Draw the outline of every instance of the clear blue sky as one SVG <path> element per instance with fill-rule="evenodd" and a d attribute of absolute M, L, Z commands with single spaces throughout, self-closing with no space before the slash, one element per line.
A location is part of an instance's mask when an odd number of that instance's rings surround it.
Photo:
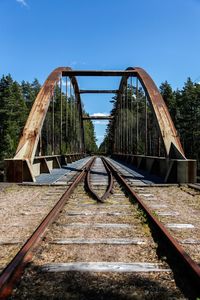
<path fill-rule="evenodd" d="M 147 70 L 153 78 L 157 85 L 166 80 L 175 88 L 182 87 L 189 75 L 193 80 L 200 79 L 200 0 L 97 0 L 0 0 L 0 75 L 10 73 L 16 81 L 26 80 L 31 81 L 36 77 L 42 84 L 50 71 L 59 66 L 70 66 L 75 69 L 123 69 L 129 66 L 140 66 Z M 83 98 L 85 108 L 90 113 L 108 113 L 111 107 L 108 97 L 91 95 Z M 81 88 L 117 88 L 118 80 L 114 79 L 87 79 L 82 78 L 80 82 Z M 96 124 L 96 131 L 100 141 L 104 135 L 105 125 Z"/>

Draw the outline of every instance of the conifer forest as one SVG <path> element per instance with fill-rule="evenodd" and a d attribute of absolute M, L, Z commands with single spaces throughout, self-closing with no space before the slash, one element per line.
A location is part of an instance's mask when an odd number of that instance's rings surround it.
<path fill-rule="evenodd" d="M 20 84 L 12 79 L 11 75 L 5 75 L 0 80 L 0 156 L 1 166 L 5 158 L 10 158 L 14 156 L 19 140 L 19 138 L 22 133 L 23 129 L 31 108 L 38 93 L 41 87 L 40 82 L 36 79 L 31 83 L 23 80 Z M 48 154 L 52 154 L 50 145 L 51 143 L 51 137 L 50 135 L 52 123 L 52 113 L 51 115 L 52 105 L 54 106 L 54 135 L 55 141 L 54 154 L 60 150 L 60 108 L 61 104 L 60 99 L 60 88 L 56 86 L 55 91 L 54 101 L 50 103 L 42 129 L 42 153 Z M 63 120 L 63 127 L 65 127 L 67 131 L 68 141 L 62 142 L 62 153 L 70 153 L 71 148 L 75 146 L 74 143 L 76 143 L 79 137 L 74 134 L 74 127 L 77 123 L 78 113 L 75 108 L 73 99 L 67 98 L 67 101 L 62 101 L 62 109 L 65 114 L 65 120 Z M 97 151 L 96 141 L 93 124 L 89 119 L 84 122 L 85 149 L 87 153 L 89 153 Z M 63 131 L 62 139 L 65 140 L 65 129 Z M 86 113 L 83 109 L 83 112 L 86 116 Z M 67 96 L 64 94 L 63 98 Z"/>

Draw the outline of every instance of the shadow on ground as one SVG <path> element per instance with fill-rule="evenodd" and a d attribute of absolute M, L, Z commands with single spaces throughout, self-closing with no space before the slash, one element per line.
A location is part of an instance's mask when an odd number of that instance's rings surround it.
<path fill-rule="evenodd" d="M 86 272 L 82 273 L 78 272 L 70 272 L 48 273 L 42 271 L 38 266 L 31 265 L 26 270 L 25 275 L 10 299 L 51 299 L 55 300 L 57 299 L 88 300 L 112 300 L 116 299 L 123 300 L 149 300 L 158 299 L 162 300 L 173 299 L 184 299 L 180 296 L 180 292 L 172 289 L 170 283 L 168 288 L 167 283 L 161 285 L 160 283 L 156 281 L 156 277 L 151 281 L 148 274 L 142 275 L 128 273 L 124 274 L 114 273 L 90 273 Z M 168 275 L 163 273 L 164 278 Z M 160 276 L 158 273 L 156 276 Z"/>

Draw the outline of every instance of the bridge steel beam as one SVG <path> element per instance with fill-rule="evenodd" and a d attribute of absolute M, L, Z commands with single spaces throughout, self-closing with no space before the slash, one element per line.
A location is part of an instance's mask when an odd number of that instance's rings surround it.
<path fill-rule="evenodd" d="M 70 67 L 59 67 L 52 72 L 48 77 L 38 94 L 33 105 L 22 133 L 14 158 L 5 160 L 5 168 L 6 180 L 12 182 L 35 181 L 35 176 L 40 174 L 41 170 L 46 170 L 47 174 L 53 167 L 60 167 L 60 163 L 62 159 L 61 155 L 54 155 L 46 157 L 36 158 L 35 156 L 41 132 L 43 125 L 48 109 L 49 105 L 54 93 L 54 88 L 59 81 L 64 72 L 72 71 Z M 70 78 L 74 89 L 75 94 L 77 98 L 79 112 L 81 115 L 81 123 L 82 145 L 82 154 L 78 153 L 71 156 L 71 161 L 84 155 L 85 148 L 84 145 L 84 132 L 83 127 L 82 108 L 79 89 L 78 84 L 75 77 L 71 74 Z"/>
<path fill-rule="evenodd" d="M 152 79 L 146 71 L 141 68 L 135 67 L 136 68 L 130 67 L 125 70 L 128 71 L 134 71 L 135 76 L 139 79 L 144 89 L 149 101 L 152 110 L 154 114 L 157 125 L 162 139 L 164 143 L 167 158 L 168 157 L 173 158 L 186 159 L 179 137 L 172 120 L 167 107 L 157 87 Z M 119 89 L 120 93 L 118 95 L 118 99 L 122 96 L 123 87 L 127 80 L 127 76 L 123 76 L 120 83 Z"/>
<path fill-rule="evenodd" d="M 146 156 L 138 155 L 131 155 L 120 153 L 113 153 L 113 157 L 121 159 L 126 161 L 130 163 L 134 163 L 137 167 L 142 168 L 150 172 L 152 167 L 153 173 L 157 167 L 156 175 L 163 177 L 165 182 L 177 182 L 181 183 L 192 182 L 196 182 L 196 161 L 186 159 L 179 137 L 170 115 L 167 107 L 157 87 L 152 79 L 149 75 L 144 69 L 137 67 L 130 67 L 125 70 L 128 71 L 134 71 L 134 76 L 138 78 L 147 96 L 157 124 L 157 126 L 165 148 L 166 156 L 165 158 L 150 157 Z M 126 84 L 128 76 L 125 74 L 122 78 L 120 83 L 118 96 L 117 100 L 118 104 L 123 91 L 123 86 Z M 112 121 L 115 122 L 115 119 Z"/>
<path fill-rule="evenodd" d="M 75 70 L 69 69 L 71 70 L 63 70 L 63 76 L 99 76 L 99 77 L 104 76 L 137 76 L 136 71 L 132 69 L 128 70 L 129 69 L 125 70 Z"/>
<path fill-rule="evenodd" d="M 180 160 L 176 164 L 168 163 L 171 173 L 178 172 L 180 176 L 175 175 L 176 179 L 180 177 L 182 182 L 192 177 L 186 175 L 181 177 L 181 172 L 195 174 L 195 165 L 194 161 L 190 163 L 186 158 L 177 133 L 166 105 L 158 89 L 152 79 L 143 69 L 136 67 L 130 67 L 123 71 L 102 70 L 98 71 L 94 70 L 73 70 L 68 67 L 59 67 L 51 73 L 45 82 L 36 98 L 26 123 L 17 148 L 15 158 L 6 160 L 6 173 L 8 181 L 22 182 L 23 181 L 34 181 L 37 174 L 42 171 L 48 173 L 52 168 L 60 166 L 61 158 L 58 154 L 50 157 L 35 157 L 36 152 L 42 128 L 51 99 L 53 97 L 55 85 L 59 82 L 61 76 L 68 76 L 70 79 L 76 96 L 81 122 L 82 148 L 82 156 L 84 152 L 84 138 L 83 121 L 85 118 L 82 114 L 82 110 L 80 94 L 85 92 L 79 89 L 76 76 L 122 76 L 119 88 L 117 91 L 117 101 L 119 101 L 123 91 L 123 85 L 127 83 L 128 76 L 137 77 L 144 89 L 155 117 L 160 134 L 165 148 L 166 156 L 165 160 L 169 162 L 173 160 Z M 80 157 L 80 154 L 71 155 L 70 161 Z M 110 121 L 115 123 L 115 118 Z M 115 155 L 119 155 L 119 153 L 112 153 Z M 195 182 L 193 178 L 190 182 Z M 166 179 L 168 176 L 166 173 Z M 97 91 L 92 91 L 96 93 Z"/>
<path fill-rule="evenodd" d="M 113 116 L 83 116 L 83 120 L 109 120 L 113 119 Z"/>
<path fill-rule="evenodd" d="M 115 94 L 119 93 L 119 90 L 80 90 L 80 94 Z"/>

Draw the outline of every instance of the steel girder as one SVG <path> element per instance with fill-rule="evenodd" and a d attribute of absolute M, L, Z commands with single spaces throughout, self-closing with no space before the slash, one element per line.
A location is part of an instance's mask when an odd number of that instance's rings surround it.
<path fill-rule="evenodd" d="M 174 125 L 170 115 L 167 107 L 157 87 L 152 79 L 149 75 L 144 69 L 137 67 L 130 67 L 125 70 L 128 71 L 134 71 L 134 76 L 138 78 L 147 96 L 152 110 L 154 114 L 159 131 L 164 144 L 166 155 L 167 157 L 171 158 L 186 159 L 177 131 Z M 121 97 L 123 91 L 123 87 L 127 80 L 129 73 L 122 76 L 119 88 L 118 99 Z"/>
<path fill-rule="evenodd" d="M 39 140 L 40 133 L 44 122 L 49 105 L 54 93 L 54 88 L 56 84 L 60 80 L 60 76 L 64 73 L 62 72 L 71 71 L 71 68 L 67 67 L 59 67 L 52 72 L 49 76 L 45 82 L 36 98 L 27 120 L 21 137 L 18 145 L 14 159 L 23 159 L 28 160 L 31 164 L 33 163 Z M 84 145 L 84 134 L 83 127 L 82 108 L 79 89 L 78 84 L 74 76 L 70 76 L 71 81 L 74 89 L 75 94 L 77 98 L 79 112 L 81 115 L 81 125 L 82 143 L 83 147 L 82 151 L 85 152 Z"/>
<path fill-rule="evenodd" d="M 82 122 L 81 126 L 83 127 L 83 120 L 81 103 L 80 92 L 75 75 L 80 76 L 80 74 L 84 76 L 90 75 L 91 76 L 122 76 L 118 96 L 119 98 L 120 96 L 124 83 L 130 75 L 138 77 L 146 93 L 155 116 L 160 133 L 163 140 L 167 156 L 173 158 L 180 158 L 185 159 L 185 155 L 183 150 L 176 130 L 166 105 L 157 87 L 149 75 L 142 69 L 137 67 L 135 68 L 130 67 L 123 71 L 91 71 L 87 74 L 88 71 L 79 74 L 80 71 L 74 71 L 68 67 L 59 67 L 52 72 L 47 79 L 41 89 L 34 103 L 21 136 L 14 159 L 24 159 L 29 160 L 30 164 L 33 162 L 38 144 L 40 134 L 50 102 L 51 98 L 53 95 L 55 85 L 59 80 L 60 76 L 65 75 L 70 77 L 77 99 Z M 82 143 L 84 140 L 84 134 L 82 129 Z"/>

